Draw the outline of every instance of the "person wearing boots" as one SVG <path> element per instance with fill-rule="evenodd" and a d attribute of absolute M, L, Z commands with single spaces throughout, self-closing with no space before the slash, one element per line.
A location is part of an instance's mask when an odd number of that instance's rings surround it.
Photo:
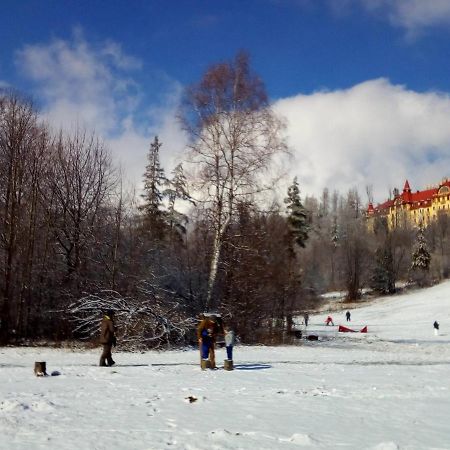
<path fill-rule="evenodd" d="M 215 361 L 215 343 L 216 339 L 219 329 L 215 315 L 210 316 L 206 316 L 200 323 L 197 330 L 198 339 L 201 350 L 201 358 L 205 360 L 209 359 L 210 363 L 210 368 L 214 369 L 216 368 Z"/>
<path fill-rule="evenodd" d="M 112 346 L 116 346 L 116 341 L 114 321 L 114 310 L 108 310 L 104 316 L 101 323 L 100 338 L 100 342 L 103 346 L 103 350 L 100 359 L 100 363 L 99 365 L 103 367 L 107 366 L 111 366 L 115 364 L 115 362 L 112 358 Z"/>
<path fill-rule="evenodd" d="M 229 360 L 233 360 L 233 348 L 235 344 L 235 333 L 231 326 L 229 325 L 225 325 L 224 328 L 224 336 L 225 344 L 227 355 L 227 359 Z"/>

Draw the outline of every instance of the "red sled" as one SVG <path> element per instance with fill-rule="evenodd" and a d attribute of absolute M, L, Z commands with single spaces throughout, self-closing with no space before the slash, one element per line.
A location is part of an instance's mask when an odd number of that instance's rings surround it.
<path fill-rule="evenodd" d="M 341 325 L 339 325 L 338 330 L 340 332 L 357 332 L 356 330 L 352 330 L 352 329 L 345 327 Z M 367 326 L 366 326 L 359 331 L 361 333 L 367 333 L 368 331 Z"/>

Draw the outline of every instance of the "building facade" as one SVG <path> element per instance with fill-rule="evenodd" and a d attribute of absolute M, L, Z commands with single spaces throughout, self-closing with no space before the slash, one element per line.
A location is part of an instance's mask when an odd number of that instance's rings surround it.
<path fill-rule="evenodd" d="M 367 213 L 369 228 L 373 230 L 374 222 L 377 217 L 381 217 L 386 219 L 389 229 L 409 226 L 416 227 L 421 226 L 426 227 L 437 218 L 439 214 L 450 214 L 450 180 L 444 179 L 438 186 L 421 191 L 412 192 L 408 180 L 406 180 L 402 193 L 395 189 L 393 197 L 394 198 L 376 206 L 369 202 Z"/>

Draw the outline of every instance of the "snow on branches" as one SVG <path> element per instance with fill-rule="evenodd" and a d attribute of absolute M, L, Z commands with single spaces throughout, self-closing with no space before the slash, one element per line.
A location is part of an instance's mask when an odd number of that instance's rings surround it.
<path fill-rule="evenodd" d="M 73 331 L 74 335 L 87 340 L 96 338 L 99 332 L 100 322 L 103 314 L 108 310 L 113 310 L 115 314 L 115 322 L 118 340 L 120 347 L 126 349 L 134 349 L 152 347 L 158 347 L 164 344 L 168 346 L 182 342 L 187 332 L 195 327 L 194 319 L 187 317 L 183 312 L 173 293 L 156 287 L 149 282 L 142 282 L 137 288 L 135 296 L 123 297 L 119 292 L 111 290 L 104 290 L 84 296 L 69 305 L 65 312 L 73 323 Z"/>

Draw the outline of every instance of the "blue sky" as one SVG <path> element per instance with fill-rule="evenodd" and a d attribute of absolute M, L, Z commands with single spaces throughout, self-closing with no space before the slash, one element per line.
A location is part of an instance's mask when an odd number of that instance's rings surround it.
<path fill-rule="evenodd" d="M 0 86 L 12 86 L 32 96 L 53 125 L 69 127 L 75 122 L 88 124 L 104 137 L 131 180 L 140 179 L 150 138 L 155 133 L 159 133 L 167 151 L 163 157 L 169 167 L 182 154 L 184 138 L 174 117 L 177 103 L 184 87 L 198 80 L 209 64 L 231 58 L 240 48 L 249 51 L 254 68 L 264 81 L 275 108 L 287 120 L 289 140 L 296 158 L 292 175 L 298 175 L 304 193 L 317 195 L 324 186 L 345 190 L 353 186 L 364 192 L 364 184 L 372 184 L 378 201 L 408 177 L 415 190 L 450 175 L 450 103 L 450 0 L 223 0 L 95 1 L 3 0 L 0 33 Z"/>

